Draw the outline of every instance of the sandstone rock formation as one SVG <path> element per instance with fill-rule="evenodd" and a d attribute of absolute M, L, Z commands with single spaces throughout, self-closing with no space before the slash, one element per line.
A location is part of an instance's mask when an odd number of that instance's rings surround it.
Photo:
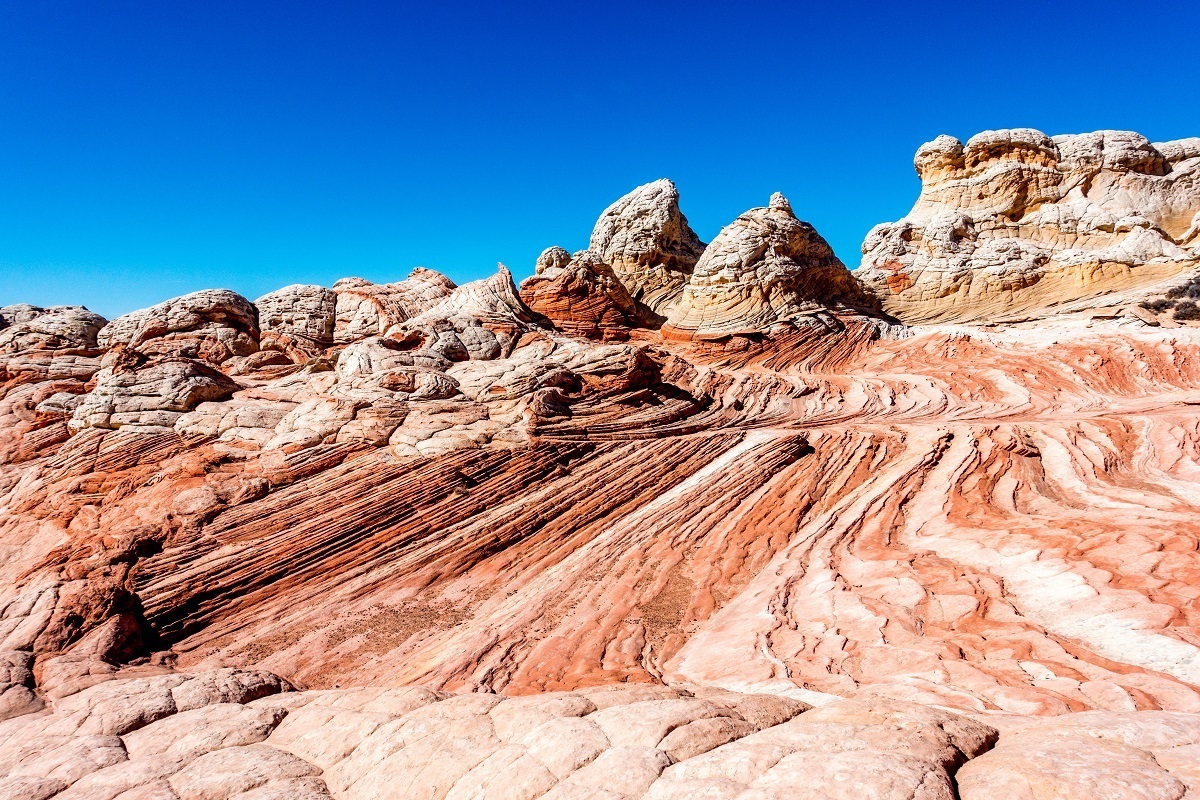
<path fill-rule="evenodd" d="M 549 320 L 553 327 L 570 335 L 603 340 L 627 340 L 629 331 L 640 322 L 641 312 L 612 268 L 590 251 L 581 251 L 572 257 L 562 248 L 551 247 L 538 258 L 535 275 L 523 282 L 520 289 L 521 299 L 530 309 Z"/>
<path fill-rule="evenodd" d="M 359 278 L 346 278 L 336 282 L 333 288 L 336 294 L 334 339 L 340 343 L 348 343 L 368 336 L 386 333 L 390 327 L 417 315 L 445 299 L 455 288 L 455 284 L 440 273 L 418 267 L 412 271 L 406 280 L 389 284 L 374 284 Z"/>
<path fill-rule="evenodd" d="M 87 354 L 97 352 L 97 336 L 108 321 L 82 307 L 61 306 L 44 309 L 27 306 L 0 308 L 0 318 L 4 324 L 0 326 L 0 356 L 11 356 L 25 354 L 31 351 L 56 351 L 72 354 Z"/>
<path fill-rule="evenodd" d="M 253 303 L 258 310 L 261 335 L 260 348 L 278 350 L 303 362 L 333 345 L 336 316 L 337 293 L 331 289 L 313 285 L 292 285 L 260 297 Z"/>
<path fill-rule="evenodd" d="M 634 300 L 642 303 L 653 312 L 665 316 L 675 303 L 705 246 L 691 229 L 679 208 L 679 194 L 673 182 L 663 179 L 639 187 L 618 200 L 604 211 L 593 229 L 588 248 L 598 259 L 609 266 Z"/>
<path fill-rule="evenodd" d="M 778 197 L 731 224 L 686 271 L 648 257 L 642 283 L 614 249 L 548 250 L 519 291 L 507 269 L 459 287 L 423 269 L 398 283 L 287 287 L 252 304 L 227 291 L 192 294 L 106 324 L 81 309 L 0 308 L 0 583 L 0 798 L 582 798 L 998 798 L 1184 797 L 1200 791 L 1200 613 L 1195 602 L 1200 572 L 1200 328 L 1058 303 L 1028 323 L 902 326 L 883 317 L 818 235 Z M 1186 165 L 1196 145 L 1147 146 L 1105 138 L 1091 192 L 1110 180 Z M 1022 143 L 1019 168 L 994 163 L 1002 188 L 1017 173 L 1027 197 L 1050 195 L 1075 150 Z M 668 284 L 679 289 L 663 325 L 637 289 Z M 929 176 L 964 170 L 945 142 L 921 156 Z M 1131 297 L 1159 290 L 1145 263 L 1131 270 Z M 672 187 L 659 187 L 644 206 L 678 214 Z M 1175 194 L 1159 194 L 1157 231 L 1168 233 Z M 987 143 L 987 152 L 1012 153 L 1012 136 Z M 610 227 L 635 221 L 627 202 Z M 1027 240 L 1054 241 L 1052 226 Z"/>
<path fill-rule="evenodd" d="M 48 712 L 0 720 L 0 797 L 83 800 L 147 797 L 182 798 L 297 798 L 308 800 L 392 797 L 443 799 L 521 797 L 739 800 L 746 797 L 913 798 L 928 800 L 1008 798 L 1181 797 L 1196 787 L 1200 714 L 1089 712 L 1043 722 L 1000 718 L 1002 735 L 985 722 L 907 702 L 839 700 L 817 709 L 787 698 L 691 687 L 615 686 L 510 698 L 489 694 L 448 694 L 421 687 L 338 689 L 296 692 L 270 673 L 226 669 L 192 674 L 131 669 L 100 684 L 57 698 Z"/>
<path fill-rule="evenodd" d="M 259 329 L 256 309 L 248 300 L 228 290 L 207 290 L 172 299 L 153 307 L 128 314 L 108 323 L 98 334 L 99 345 L 107 350 L 121 344 L 148 356 L 168 355 L 202 359 L 212 364 L 219 364 L 234 356 L 249 355 L 258 349 Z"/>
<path fill-rule="evenodd" d="M 873 303 L 813 226 L 797 220 L 787 199 L 776 192 L 766 208 L 750 209 L 721 231 L 704 252 L 662 330 L 670 338 L 715 338 L 755 332 L 808 313 L 838 306 L 869 310 Z"/>
<path fill-rule="evenodd" d="M 1110 131 L 1050 137 L 1031 129 L 984 132 L 963 143 L 943 135 L 919 148 L 914 162 L 922 183 L 921 195 L 905 219 L 875 227 L 864 241 L 861 280 L 879 295 L 887 311 L 907 321 L 1000 321 L 1037 316 L 1051 309 L 1075 311 L 1134 302 L 1200 265 L 1200 152 L 1195 139 L 1153 144 L 1134 132 Z"/>
<path fill-rule="evenodd" d="M 72 410 L 71 428 L 76 431 L 85 428 L 117 428 L 129 426 L 149 432 L 169 432 L 182 414 L 207 401 L 224 400 L 240 387 L 233 380 L 199 360 L 184 358 L 159 358 L 143 365 L 136 357 L 131 363 L 129 359 L 111 359 L 115 363 L 104 367 L 96 374 L 94 387 Z"/>
<path fill-rule="evenodd" d="M 18 304 L 0 308 L 0 379 L 6 383 L 45 382 L 47 387 L 53 386 L 53 391 L 45 393 L 43 400 L 59 391 L 82 391 L 82 383 L 99 370 L 99 357 L 103 352 L 98 343 L 98 334 L 107 321 L 82 307 L 62 306 L 46 309 L 26 304 Z"/>

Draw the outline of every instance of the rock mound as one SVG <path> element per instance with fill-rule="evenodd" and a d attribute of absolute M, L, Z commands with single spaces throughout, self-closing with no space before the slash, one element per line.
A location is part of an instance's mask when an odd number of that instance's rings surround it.
<path fill-rule="evenodd" d="M 628 338 L 629 329 L 637 325 L 641 317 L 638 307 L 611 267 L 590 251 L 581 251 L 572 257 L 563 248 L 550 248 L 538 259 L 535 275 L 525 280 L 520 287 L 521 299 L 531 310 L 545 318 L 558 330 L 573 336 L 610 341 Z"/>
<path fill-rule="evenodd" d="M 717 338 L 736 334 L 762 331 L 775 323 L 836 306 L 868 310 L 872 304 L 855 279 L 812 226 L 796 218 L 787 199 L 776 192 L 767 207 L 750 209 L 721 231 L 701 256 L 677 303 L 663 327 L 664 336 L 675 338 Z"/>
<path fill-rule="evenodd" d="M 205 290 L 172 299 L 152 307 L 127 314 L 108 323 L 98 334 L 99 346 L 107 350 L 121 345 L 135 350 L 147 356 L 164 356 L 197 358 L 216 365 L 236 356 L 248 355 L 258 350 L 259 335 L 258 312 L 252 303 L 237 293 L 227 290 Z"/>
<path fill-rule="evenodd" d="M 1142 299 L 1156 287 L 1200 265 L 1197 236 L 1200 219 L 1200 156 L 1194 140 L 1153 144 L 1135 132 L 1113 131 L 1050 137 L 1031 128 L 983 132 L 965 143 L 945 135 L 919 148 L 914 163 L 923 183 L 920 197 L 905 219 L 874 227 L 864 242 L 860 279 L 881 298 L 885 310 L 910 322 L 1014 319 L 1059 310 L 1078 310 Z"/>
<path fill-rule="evenodd" d="M 416 267 L 406 280 L 394 283 L 374 284 L 360 278 L 344 278 L 335 283 L 333 289 L 337 295 L 334 338 L 337 343 L 345 344 L 369 336 L 383 334 L 394 325 L 416 316 L 441 302 L 455 290 L 456 286 L 451 280 L 432 270 Z"/>
<path fill-rule="evenodd" d="M 258 311 L 261 334 L 260 348 L 279 350 L 301 361 L 318 354 L 333 345 L 336 322 L 337 294 L 334 290 L 314 285 L 291 285 L 265 295 L 254 301 Z"/>
<path fill-rule="evenodd" d="M 0 308 L 0 319 L 6 324 L 0 325 L 0 356 L 10 356 L 33 351 L 53 351 L 82 354 L 95 353 L 98 348 L 97 336 L 107 322 L 104 318 L 80 306 L 59 306 L 46 309 L 26 305 Z"/>
<path fill-rule="evenodd" d="M 161 357 L 146 361 L 130 352 L 123 355 L 106 358 L 106 365 L 95 375 L 95 386 L 74 410 L 70 424 L 71 429 L 76 431 L 90 427 L 160 433 L 171 432 L 180 416 L 203 402 L 225 400 L 239 388 L 236 382 L 199 359 Z"/>
<path fill-rule="evenodd" d="M 704 245 L 690 227 L 679 207 L 679 195 L 673 181 L 661 179 L 637 188 L 608 207 L 597 221 L 591 235 L 588 249 L 612 269 L 632 298 L 657 314 L 665 316 L 678 299 L 689 276 L 704 250 Z"/>

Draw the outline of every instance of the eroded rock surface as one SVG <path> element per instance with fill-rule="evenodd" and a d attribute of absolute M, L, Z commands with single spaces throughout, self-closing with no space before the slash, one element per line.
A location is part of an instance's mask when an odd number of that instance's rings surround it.
<path fill-rule="evenodd" d="M 1200 328 L 1104 307 L 1073 314 L 1065 301 L 1027 323 L 904 326 L 884 316 L 817 235 L 778 197 L 731 224 L 689 267 L 664 232 L 681 229 L 673 187 L 659 185 L 606 223 L 631 233 L 621 247 L 546 251 L 519 291 L 507 269 L 459 287 L 425 269 L 398 283 L 287 287 L 252 304 L 227 291 L 192 294 L 106 324 L 83 309 L 0 308 L 0 603 L 0 797 L 135 798 L 759 798 L 1182 797 L 1194 791 L 1200 688 L 1200 500 Z M 1011 170 L 1013 136 L 978 143 L 1000 175 L 991 190 L 1050 196 L 1070 157 L 1063 141 L 1025 143 Z M 1193 157 L 1194 142 L 1150 147 L 1105 138 L 1091 192 L 1116 173 L 1164 178 Z M 964 170 L 945 142 L 921 156 L 930 177 Z M 657 314 L 639 287 L 679 288 Z M 1139 297 L 1160 286 L 1137 267 Z M 1169 229 L 1168 200 L 1147 210 Z M 1000 216 L 1003 198 L 974 198 Z"/>
<path fill-rule="evenodd" d="M 107 349 L 122 345 L 148 356 L 169 356 L 194 358 L 218 365 L 234 356 L 248 355 L 258 350 L 259 330 L 256 308 L 248 300 L 229 290 L 207 290 L 172 299 L 153 307 L 130 313 L 110 322 L 98 333 L 100 347 Z"/>
<path fill-rule="evenodd" d="M 609 265 L 632 297 L 655 313 L 665 316 L 675 304 L 705 246 L 691 229 L 679 207 L 679 194 L 673 182 L 663 179 L 639 187 L 614 203 L 602 213 L 592 232 L 588 249 L 601 261 Z"/>
<path fill-rule="evenodd" d="M 455 290 L 455 284 L 443 275 L 434 271 L 418 267 L 412 271 L 406 280 L 387 284 L 373 284 L 361 278 L 346 278 L 336 282 L 333 288 L 336 294 L 334 339 L 340 343 L 348 343 L 368 336 L 384 334 L 393 326 L 419 314 L 445 299 Z"/>
<path fill-rule="evenodd" d="M 531 310 L 545 318 L 557 329 L 574 336 L 604 340 L 623 340 L 628 338 L 630 329 L 638 325 L 642 313 L 612 268 L 590 251 L 581 251 L 573 257 L 561 248 L 549 248 L 538 260 L 535 275 L 525 280 L 520 287 L 521 299 Z"/>
<path fill-rule="evenodd" d="M 258 310 L 261 335 L 260 346 L 264 349 L 278 350 L 300 361 L 319 354 L 325 349 L 333 345 L 336 322 L 337 293 L 333 289 L 312 285 L 293 285 L 267 294 L 257 299 L 254 304 Z"/>
<path fill-rule="evenodd" d="M 872 310 L 873 303 L 826 242 L 811 225 L 797 220 L 787 199 L 776 192 L 767 207 L 749 210 L 720 232 L 703 253 L 664 326 L 664 334 L 672 338 L 718 338 L 761 331 L 778 322 L 788 322 L 804 314 L 839 307 L 861 310 Z"/>
<path fill-rule="evenodd" d="M 940 136 L 919 148 L 914 163 L 923 183 L 920 197 L 905 219 L 875 227 L 865 239 L 860 277 L 880 297 L 886 310 L 906 321 L 995 321 L 1039 316 L 1052 309 L 1082 310 L 1104 305 L 1132 304 L 1200 265 L 1200 154 L 1195 139 L 1153 144 L 1134 132 L 1110 131 L 1051 137 L 1030 128 L 983 132 L 964 144 L 950 136 Z"/>
<path fill-rule="evenodd" d="M 535 695 L 450 694 L 421 687 L 296 690 L 269 673 L 226 669 L 192 674 L 169 672 L 136 677 L 124 674 L 55 700 L 42 711 L 0 721 L 0 797 L 87 800 L 141 797 L 359 799 L 386 797 L 458 800 L 465 798 L 605 798 L 659 800 L 690 798 L 803 797 L 897 800 L 1005 798 L 1181 797 L 1195 786 L 1199 714 L 1087 712 L 1041 722 L 1001 717 L 1001 734 L 986 722 L 921 705 L 892 701 L 838 700 L 816 709 L 785 697 L 701 688 L 622 684 Z"/>

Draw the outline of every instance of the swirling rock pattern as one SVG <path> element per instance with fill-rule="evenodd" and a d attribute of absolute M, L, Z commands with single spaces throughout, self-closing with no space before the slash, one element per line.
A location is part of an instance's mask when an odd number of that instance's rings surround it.
<path fill-rule="evenodd" d="M 1101 305 L 1127 305 L 1200 265 L 1200 147 L 1195 139 L 1153 144 L 1134 132 L 1110 131 L 1051 137 L 1030 128 L 983 132 L 965 143 L 943 135 L 919 148 L 914 163 L 923 183 L 920 197 L 906 218 L 874 227 L 864 242 L 860 278 L 879 295 L 887 311 L 907 321 L 997 321 L 1042 315 L 1052 309 L 1089 310 Z"/>
<path fill-rule="evenodd" d="M 335 283 L 333 289 L 336 295 L 334 339 L 339 343 L 348 343 L 367 336 L 384 334 L 392 326 L 419 314 L 448 297 L 456 285 L 442 274 L 419 267 L 412 271 L 406 280 L 388 284 L 373 284 L 361 278 L 345 278 Z"/>
<path fill-rule="evenodd" d="M 883 315 L 821 240 L 779 197 L 730 225 L 693 266 L 664 325 L 597 251 L 548 250 L 519 291 L 508 269 L 458 288 L 424 270 L 397 284 L 286 288 L 255 305 L 220 292 L 180 298 L 105 327 L 82 311 L 6 307 L 0 315 L 25 343 L 0 355 L 0 798 L 133 798 L 734 798 L 800 796 L 851 798 L 1172 797 L 1200 791 L 1196 750 L 1200 743 L 1200 413 L 1200 329 L 1109 313 L 1048 313 L 1031 322 L 984 326 L 899 324 Z M 1106 138 L 1100 157 L 1148 171 L 1190 158 L 1188 147 L 1118 147 Z M 1065 160 L 1063 143 L 1026 137 L 1020 169 L 1038 176 Z M 921 156 L 930 175 L 963 169 L 946 142 Z M 976 146 L 976 152 L 1011 152 L 1014 136 Z M 1030 196 L 1053 189 L 1029 177 Z"/>

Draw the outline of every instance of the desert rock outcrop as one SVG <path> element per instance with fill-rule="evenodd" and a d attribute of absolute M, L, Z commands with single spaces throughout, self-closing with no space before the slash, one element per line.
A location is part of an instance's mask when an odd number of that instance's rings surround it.
<path fill-rule="evenodd" d="M 570 335 L 592 339 L 619 340 L 628 338 L 629 330 L 640 322 L 641 312 L 611 267 L 590 251 L 581 251 L 573 257 L 561 248 L 550 248 L 538 259 L 535 275 L 525 280 L 520 287 L 521 300 L 533 311 L 549 320 L 553 327 Z"/>
<path fill-rule="evenodd" d="M 334 344 L 337 296 L 335 290 L 313 285 L 292 285 L 260 297 L 254 303 L 258 311 L 261 335 L 260 348 L 278 350 L 301 361 L 318 354 Z"/>
<path fill-rule="evenodd" d="M 147 797 L 345 800 L 391 797 L 454 800 L 509 797 L 668 800 L 793 796 L 937 800 L 1007 798 L 1181 797 L 1196 786 L 1195 751 L 1200 714 L 1090 712 L 1039 723 L 1000 718 L 1002 736 L 987 722 L 907 702 L 840 700 L 816 709 L 787 698 L 691 687 L 613 686 L 517 697 L 439 692 L 420 687 L 296 691 L 270 673 L 227 669 L 189 674 L 144 667 L 56 699 L 45 713 L 0 720 L 0 797 L 81 800 Z"/>
<path fill-rule="evenodd" d="M 439 303 L 454 291 L 456 285 L 442 274 L 419 267 L 413 270 L 406 280 L 387 284 L 374 284 L 360 278 L 345 278 L 335 283 L 333 289 L 336 293 L 334 338 L 337 343 L 348 343 L 368 336 L 386 333 L 392 326 L 417 315 Z"/>
<path fill-rule="evenodd" d="M 923 184 L 920 197 L 905 219 L 875 227 L 865 239 L 859 277 L 879 296 L 886 310 L 905 321 L 1000 321 L 1038 316 L 1050 309 L 1076 311 L 1137 301 L 1200 265 L 1197 232 L 1200 227 L 1200 154 L 1193 139 L 1153 144 L 1135 132 L 1109 131 L 1051 137 L 1033 129 L 1019 129 L 979 133 L 965 144 L 944 134 L 919 148 L 914 163 Z"/>
<path fill-rule="evenodd" d="M 662 179 L 639 187 L 615 202 L 602 213 L 592 232 L 588 249 L 601 261 L 608 264 L 631 296 L 654 313 L 665 316 L 675 303 L 705 247 L 689 226 L 679 207 L 679 195 L 673 181 Z"/>
<path fill-rule="evenodd" d="M 259 330 L 256 308 L 248 300 L 229 290 L 206 290 L 175 298 L 155 306 L 128 314 L 109 322 L 97 335 L 101 347 L 107 349 L 122 345 L 146 355 L 197 358 L 217 365 L 232 357 L 248 355 L 258 350 Z"/>
<path fill-rule="evenodd" d="M 191 410 L 202 402 L 224 400 L 240 387 L 233 380 L 200 360 L 184 358 L 160 358 L 143 365 L 138 358 L 132 363 L 114 363 L 101 369 L 95 377 L 95 386 L 74 409 L 70 425 L 73 430 L 87 428 L 117 428 L 128 426 L 155 432 L 172 431 L 175 423 L 183 413 Z"/>
<path fill-rule="evenodd" d="M 29 382 L 67 381 L 56 386 L 55 392 L 69 390 L 82 391 L 81 384 L 98 371 L 103 350 L 98 343 L 98 335 L 107 320 L 83 307 L 69 306 L 42 308 L 27 304 L 20 304 L 0 308 L 0 379 L 6 383 Z"/>
<path fill-rule="evenodd" d="M 30 351 L 55 351 L 66 354 L 95 354 L 98 350 L 97 336 L 107 322 L 104 318 L 81 307 L 62 306 L 43 309 L 31 306 L 0 308 L 0 317 L 6 324 L 0 326 L 0 356 L 11 356 L 24 354 Z"/>
<path fill-rule="evenodd" d="M 776 192 L 767 207 L 749 210 L 720 232 L 703 252 L 662 330 L 671 338 L 716 338 L 761 331 L 775 323 L 788 321 L 803 314 L 835 307 L 868 310 L 873 304 L 827 243 L 810 224 L 797 220 L 787 199 Z"/>
<path fill-rule="evenodd" d="M 607 220 L 628 245 L 546 251 L 519 291 L 507 269 L 460 287 L 425 269 L 398 283 L 287 287 L 252 304 L 229 291 L 191 294 L 106 324 L 83 309 L 0 308 L 0 663 L 0 798 L 524 798 L 602 800 L 800 796 L 942 800 L 1002 797 L 1182 797 L 1199 789 L 1200 583 L 1200 327 L 1090 308 L 1087 290 L 1048 309 L 1010 295 L 1030 323 L 900 325 L 881 314 L 820 237 L 779 197 L 733 222 L 686 268 L 655 230 L 679 229 L 673 186 L 661 185 Z M 1063 229 L 1047 222 L 1065 176 L 1096 168 L 1090 187 L 1155 223 L 1112 233 L 1158 232 L 1187 249 L 1185 180 L 1197 144 L 1147 145 L 1134 138 L 1067 141 L 1016 133 L 924 148 L 918 162 L 945 206 L 975 202 L 980 219 L 1047 210 L 1013 241 L 1055 242 Z M 991 170 L 996 197 L 977 197 L 953 182 L 971 169 Z M 1162 284 L 1151 261 L 1129 270 L 1140 297 Z M 1127 188 L 1156 178 L 1154 203 Z"/>

